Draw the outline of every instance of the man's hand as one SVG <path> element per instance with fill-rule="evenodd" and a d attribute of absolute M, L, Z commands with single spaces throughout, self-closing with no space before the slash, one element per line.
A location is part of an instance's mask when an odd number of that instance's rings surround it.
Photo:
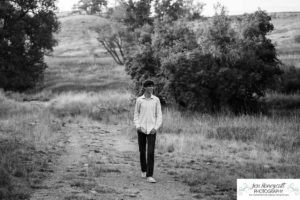
<path fill-rule="evenodd" d="M 149 134 L 155 134 L 157 131 L 154 127 L 150 132 Z"/>

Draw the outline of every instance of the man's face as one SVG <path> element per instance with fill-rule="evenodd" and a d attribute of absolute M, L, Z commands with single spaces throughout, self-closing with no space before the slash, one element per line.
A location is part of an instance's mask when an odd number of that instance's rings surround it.
<path fill-rule="evenodd" d="M 152 94 L 153 94 L 154 86 L 152 85 L 145 87 L 145 92 Z"/>

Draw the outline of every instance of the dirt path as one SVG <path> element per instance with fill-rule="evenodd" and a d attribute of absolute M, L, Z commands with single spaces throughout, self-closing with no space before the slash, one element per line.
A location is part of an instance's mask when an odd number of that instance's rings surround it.
<path fill-rule="evenodd" d="M 158 152 L 156 155 L 155 177 L 159 183 L 153 184 L 148 183 L 144 180 L 140 176 L 137 144 L 135 140 L 130 140 L 127 136 L 122 133 L 122 127 L 117 125 L 111 126 L 94 122 L 90 122 L 86 124 L 71 123 L 67 124 L 64 130 L 69 137 L 66 148 L 66 152 L 61 156 L 53 173 L 43 184 L 32 196 L 31 200 L 64 200 L 74 199 L 87 200 L 92 200 L 96 199 L 107 200 L 125 199 L 156 200 L 193 199 L 193 195 L 189 191 L 189 187 L 177 181 L 170 175 L 158 163 L 164 158 Z"/>

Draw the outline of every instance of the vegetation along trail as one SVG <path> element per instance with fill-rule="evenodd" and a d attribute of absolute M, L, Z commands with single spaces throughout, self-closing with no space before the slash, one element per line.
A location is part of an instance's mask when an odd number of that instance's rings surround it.
<path fill-rule="evenodd" d="M 122 127 L 117 125 L 108 125 L 90 121 L 80 122 L 72 121 L 65 126 L 65 131 L 68 135 L 68 140 L 65 153 L 60 158 L 52 174 L 32 196 L 32 200 L 72 199 L 146 199 L 194 199 L 188 187 L 177 181 L 167 172 L 166 166 L 156 167 L 155 172 L 158 182 L 155 184 L 147 183 L 146 180 L 140 177 L 137 143 L 135 139 L 129 139 L 122 131 Z M 157 157 L 158 164 L 163 159 L 161 153 Z"/>

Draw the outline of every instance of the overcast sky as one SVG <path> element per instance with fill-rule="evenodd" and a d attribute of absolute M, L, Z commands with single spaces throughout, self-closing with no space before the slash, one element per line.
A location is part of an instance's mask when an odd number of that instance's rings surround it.
<path fill-rule="evenodd" d="M 260 8 L 269 12 L 295 11 L 300 11 L 300 0 L 198 0 L 205 3 L 206 5 L 204 8 L 203 15 L 213 15 L 214 11 L 212 6 L 218 2 L 219 2 L 226 7 L 229 12 L 229 14 L 233 15 L 237 14 L 250 13 Z M 60 11 L 70 11 L 72 8 L 73 4 L 78 2 L 80 0 L 58 0 L 58 6 Z M 108 0 L 113 4 L 114 0 Z"/>

